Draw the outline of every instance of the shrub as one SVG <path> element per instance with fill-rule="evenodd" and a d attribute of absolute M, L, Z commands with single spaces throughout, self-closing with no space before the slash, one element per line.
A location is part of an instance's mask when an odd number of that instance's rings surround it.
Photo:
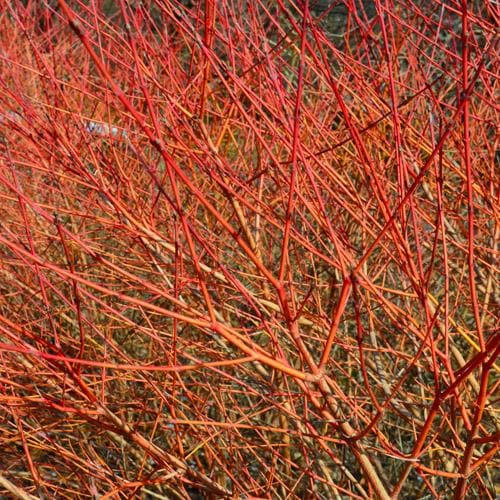
<path fill-rule="evenodd" d="M 4 1 L 0 17 L 0 289 L 1 490 L 17 498 L 196 498 L 205 497 L 286 498 L 495 497 L 493 459 L 499 444 L 494 392 L 498 384 L 498 277 L 495 273 L 499 236 L 495 128 L 496 5 L 492 2 L 355 0 L 342 2 L 119 0 Z"/>

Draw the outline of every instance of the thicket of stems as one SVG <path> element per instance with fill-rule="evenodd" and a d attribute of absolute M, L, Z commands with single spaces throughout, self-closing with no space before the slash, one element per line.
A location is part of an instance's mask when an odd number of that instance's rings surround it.
<path fill-rule="evenodd" d="M 499 180 L 496 159 L 497 31 L 498 4 L 491 1 L 316 1 L 0 0 L 0 464 L 0 494 L 21 498 L 441 498 L 495 498 L 494 460 L 498 445 L 498 302 Z"/>

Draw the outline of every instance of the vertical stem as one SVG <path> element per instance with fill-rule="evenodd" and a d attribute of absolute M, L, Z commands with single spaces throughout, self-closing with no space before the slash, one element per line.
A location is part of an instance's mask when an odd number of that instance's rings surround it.
<path fill-rule="evenodd" d="M 297 164 L 299 145 L 300 122 L 301 114 L 301 105 L 303 89 L 304 67 L 305 50 L 307 37 L 307 23 L 309 7 L 309 1 L 305 0 L 303 11 L 303 15 L 301 31 L 301 41 L 298 73 L 297 90 L 294 110 L 293 123 L 293 135 L 290 185 L 283 239 L 282 246 L 278 281 L 283 281 L 287 265 L 289 264 L 288 247 L 291 228 L 291 221 L 294 203 L 294 194 L 297 176 Z"/>
<path fill-rule="evenodd" d="M 462 0 L 461 4 L 462 10 L 462 91 L 459 96 L 459 101 L 466 100 L 463 104 L 463 132 L 464 160 L 466 171 L 466 179 L 468 211 L 468 266 L 470 295 L 481 353 L 485 353 L 485 342 L 482 329 L 475 279 L 474 237 L 475 233 L 474 222 L 473 172 L 471 159 L 470 136 L 470 118 L 469 99 L 466 93 L 468 85 L 469 58 L 468 23 L 468 0 Z M 486 402 L 486 397 L 488 381 L 488 371 L 482 362 L 480 388 L 476 402 L 473 423 L 469 435 L 460 470 L 462 476 L 458 482 L 454 498 L 457 500 L 465 496 L 467 489 L 467 477 L 469 473 L 475 445 L 474 441 Z"/>

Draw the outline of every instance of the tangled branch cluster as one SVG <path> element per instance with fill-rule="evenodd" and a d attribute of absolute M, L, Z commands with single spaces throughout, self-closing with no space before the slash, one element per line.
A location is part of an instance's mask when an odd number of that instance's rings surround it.
<path fill-rule="evenodd" d="M 62 1 L 0 0 L 0 465 L 0 494 L 21 498 L 409 498 L 495 498 L 494 458 L 499 445 L 495 392 L 498 386 L 498 304 L 499 178 L 496 162 L 497 4 L 492 1 L 288 1 L 68 0 Z"/>

